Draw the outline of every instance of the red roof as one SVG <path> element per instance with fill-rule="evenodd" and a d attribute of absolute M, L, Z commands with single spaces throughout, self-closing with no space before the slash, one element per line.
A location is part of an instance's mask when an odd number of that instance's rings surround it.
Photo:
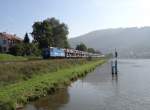
<path fill-rule="evenodd" d="M 3 33 L 0 33 L 0 37 L 1 37 L 8 40 L 17 40 L 22 41 L 24 39 L 20 39 L 22 38 L 16 36 L 16 35 L 9 34 L 5 32 L 1 32 Z"/>

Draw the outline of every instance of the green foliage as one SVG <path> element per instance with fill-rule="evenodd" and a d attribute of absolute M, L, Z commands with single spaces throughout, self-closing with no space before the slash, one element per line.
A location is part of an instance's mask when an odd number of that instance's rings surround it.
<path fill-rule="evenodd" d="M 33 27 L 33 32 L 31 33 L 33 37 L 33 41 L 31 44 L 30 41 L 28 34 L 26 32 L 24 39 L 22 43 L 19 43 L 13 46 L 9 49 L 9 53 L 16 56 L 41 56 L 42 51 L 42 47 L 43 48 L 51 46 L 64 48 L 68 48 L 70 47 L 68 42 L 67 40 L 68 30 L 67 26 L 63 23 L 60 23 L 60 21 L 54 18 L 50 18 L 52 19 L 47 19 L 41 22 L 35 22 L 32 27 Z"/>
<path fill-rule="evenodd" d="M 0 64 L 0 86 L 3 85 L 14 83 L 24 80 L 26 80 L 34 76 L 35 75 L 37 75 L 41 73 L 53 72 L 63 68 L 70 68 L 71 65 L 76 65 L 81 64 L 86 62 L 86 60 L 82 59 L 76 60 L 72 59 L 68 60 L 63 59 L 61 60 L 37 60 L 27 61 L 27 60 L 24 62 L 16 62 L 4 63 Z"/>
<path fill-rule="evenodd" d="M 23 56 L 24 54 L 24 43 L 19 43 L 13 46 L 9 49 L 9 53 L 16 56 Z"/>
<path fill-rule="evenodd" d="M 81 64 L 77 63 L 77 60 L 76 63 L 78 64 L 74 65 L 70 65 L 69 63 L 70 68 L 58 70 L 57 72 L 53 72 L 46 74 L 42 74 L 34 76 L 33 78 L 26 81 L 22 81 L 22 82 L 6 86 L 1 88 L 0 93 L 0 102 L 9 103 L 9 105 L 13 107 L 17 104 L 24 104 L 31 99 L 33 99 L 37 97 L 41 97 L 48 94 L 48 90 L 49 91 L 58 87 L 59 85 L 70 82 L 72 80 L 77 78 L 78 77 L 86 74 L 98 65 L 104 63 L 104 60 L 94 60 L 96 61 L 81 62 Z M 71 63 L 75 63 L 75 61 L 74 61 Z M 1 106 L 3 106 L 2 104 Z"/>
<path fill-rule="evenodd" d="M 25 43 L 30 43 L 30 39 L 29 38 L 28 33 L 26 33 L 23 41 Z"/>
<path fill-rule="evenodd" d="M 0 110 L 15 110 L 14 107 L 15 107 L 13 102 L 4 103 L 0 102 Z"/>
<path fill-rule="evenodd" d="M 81 43 L 80 44 L 76 46 L 76 50 L 85 51 L 87 51 L 87 48 L 85 44 Z"/>
<path fill-rule="evenodd" d="M 91 53 L 95 53 L 95 50 L 92 48 L 88 48 L 87 51 Z"/>
<path fill-rule="evenodd" d="M 52 42 L 53 42 L 51 35 L 52 37 L 52 29 L 50 25 L 46 22 L 42 21 L 44 22 L 35 22 L 32 27 L 33 27 L 33 32 L 32 33 L 33 39 L 34 41 L 32 42 L 38 43 L 40 48 L 44 48 L 50 46 L 52 46 Z"/>
<path fill-rule="evenodd" d="M 33 43 L 19 43 L 13 46 L 9 49 L 9 53 L 16 56 L 40 56 L 41 54 L 41 50 L 39 50 L 37 44 Z"/>
<path fill-rule="evenodd" d="M 27 60 L 27 58 L 20 56 L 15 56 L 8 54 L 0 54 L 0 61 L 23 61 Z"/>
<path fill-rule="evenodd" d="M 61 23 L 60 22 L 60 21 L 54 18 L 50 18 L 49 20 L 49 18 L 45 20 L 40 22 L 35 22 L 32 27 L 33 27 L 33 31 L 32 34 L 34 42 L 38 43 L 40 48 L 43 48 L 51 46 L 56 47 L 66 48 L 69 47 L 68 40 L 67 42 L 68 29 L 66 25 L 67 24 Z"/>
<path fill-rule="evenodd" d="M 38 44 L 36 43 L 30 43 L 29 47 L 30 45 L 30 56 L 41 56 L 42 52 L 42 50 L 38 48 Z"/>

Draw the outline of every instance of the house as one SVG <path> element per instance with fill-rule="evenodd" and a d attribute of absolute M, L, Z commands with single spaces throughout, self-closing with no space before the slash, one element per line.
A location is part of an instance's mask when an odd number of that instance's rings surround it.
<path fill-rule="evenodd" d="M 0 33 L 0 52 L 5 52 L 3 53 L 8 52 L 9 52 L 9 48 L 13 46 L 17 43 L 21 43 L 23 40 L 15 35 L 9 34 L 5 32 L 1 32 L 3 33 Z"/>

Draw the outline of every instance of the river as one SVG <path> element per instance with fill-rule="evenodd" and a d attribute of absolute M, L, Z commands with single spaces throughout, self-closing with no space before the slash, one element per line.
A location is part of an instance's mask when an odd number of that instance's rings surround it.
<path fill-rule="evenodd" d="M 138 60 L 119 60 L 118 63 L 118 71 L 119 71 L 117 76 L 112 76 L 111 72 L 110 63 L 110 62 L 107 63 L 101 66 L 96 68 L 95 71 L 92 72 L 82 79 L 80 79 L 71 84 L 71 86 L 62 88 L 54 94 L 46 97 L 40 98 L 39 100 L 30 103 L 25 106 L 24 110 L 150 110 L 150 60 L 145 59 L 142 59 Z"/>

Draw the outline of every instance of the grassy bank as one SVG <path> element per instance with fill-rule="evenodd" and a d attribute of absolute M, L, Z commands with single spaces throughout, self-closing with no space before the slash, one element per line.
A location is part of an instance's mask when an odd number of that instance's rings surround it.
<path fill-rule="evenodd" d="M 31 100 L 33 100 L 46 95 L 49 93 L 54 92 L 57 87 L 60 86 L 60 85 L 69 83 L 69 82 L 74 80 L 81 76 L 85 75 L 86 74 L 90 71 L 94 69 L 96 66 L 105 62 L 105 60 L 96 60 L 92 61 L 80 60 L 54 60 L 56 64 L 60 64 L 62 62 L 63 65 L 58 65 L 60 66 L 54 67 L 57 65 L 53 65 L 53 68 L 57 69 L 55 70 L 51 70 L 51 72 L 50 73 L 50 69 L 45 70 L 41 69 L 38 70 L 41 72 L 35 72 L 37 73 L 36 75 L 34 74 L 31 75 L 32 77 L 26 80 L 21 81 L 11 85 L 3 86 L 0 91 L 0 110 L 11 110 L 15 108 L 16 108 L 17 105 L 24 104 Z M 47 63 L 52 61 L 45 61 L 47 62 L 44 66 L 46 69 Z M 42 65 L 38 64 L 40 65 L 39 67 Z M 45 72 L 45 74 L 42 73 Z M 36 69 L 35 71 L 37 71 Z M 49 66 L 50 68 L 50 65 Z"/>
<path fill-rule="evenodd" d="M 23 61 L 27 60 L 27 58 L 20 56 L 15 56 L 8 54 L 0 54 L 0 61 Z"/>
<path fill-rule="evenodd" d="M 54 60 L 37 60 L 33 61 L 17 62 L 12 62 L 0 63 L 0 89 L 3 86 L 10 85 L 8 84 L 17 83 L 26 80 L 31 79 L 33 76 L 38 75 L 42 75 L 46 73 L 50 73 L 55 72 L 61 69 L 67 68 L 71 68 L 72 66 L 81 65 L 87 63 L 88 61 L 84 59 L 77 59 L 79 60 L 71 59 L 66 59 L 68 60 L 60 59 L 56 59 Z"/>
<path fill-rule="evenodd" d="M 41 60 L 42 58 L 43 57 L 31 56 L 16 56 L 9 54 L 0 54 L 0 62 L 19 62 L 33 60 Z"/>

